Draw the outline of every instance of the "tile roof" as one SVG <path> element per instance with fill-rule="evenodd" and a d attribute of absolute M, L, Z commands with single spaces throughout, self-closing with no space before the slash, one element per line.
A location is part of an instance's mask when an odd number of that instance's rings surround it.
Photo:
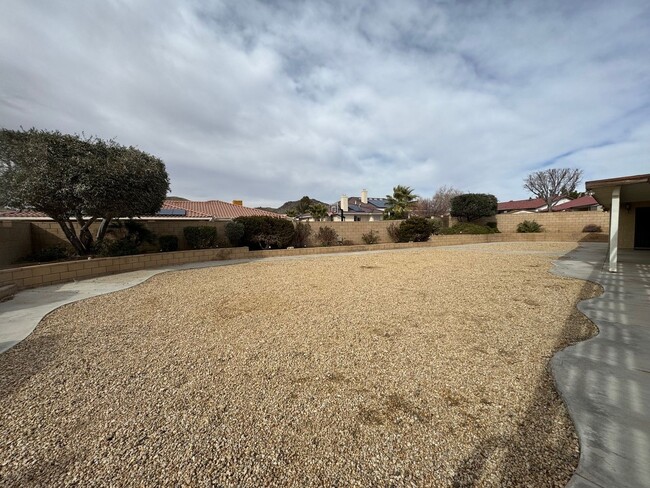
<path fill-rule="evenodd" d="M 196 201 L 174 200 L 165 200 L 161 209 L 182 209 L 186 211 L 186 215 L 183 217 L 199 218 L 231 219 L 244 216 L 268 216 L 278 218 L 283 218 L 283 215 L 263 210 L 236 205 L 217 200 L 213 200 L 202 202 Z M 178 218 L 182 216 L 174 216 Z"/>
<path fill-rule="evenodd" d="M 535 199 L 531 199 L 503 202 L 499 202 L 497 210 L 500 211 L 529 210 L 533 210 L 540 207 L 546 205 L 545 199 L 540 198 Z"/>
<path fill-rule="evenodd" d="M 552 211 L 562 211 L 577 208 L 587 207 L 599 205 L 599 204 L 593 196 L 587 195 L 575 199 L 560 205 L 554 206 Z"/>
<path fill-rule="evenodd" d="M 212 200 L 204 202 L 179 200 L 165 200 L 161 209 L 180 209 L 185 210 L 185 215 L 153 215 L 154 217 L 163 218 L 178 218 L 231 219 L 242 216 L 269 216 L 277 218 L 283 218 L 283 215 L 259 209 L 235 205 L 225 202 L 216 200 Z M 31 210 L 5 210 L 0 212 L 0 217 L 29 218 L 47 218 L 47 214 Z M 153 217 L 151 216 L 142 216 L 145 217 Z"/>

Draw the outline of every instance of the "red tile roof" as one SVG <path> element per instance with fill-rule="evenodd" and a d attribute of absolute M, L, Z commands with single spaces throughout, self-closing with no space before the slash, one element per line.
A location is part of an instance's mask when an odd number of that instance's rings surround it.
<path fill-rule="evenodd" d="M 175 215 L 155 215 L 155 217 L 162 218 L 180 218 L 231 219 L 242 216 L 269 216 L 277 218 L 283 218 L 283 215 L 263 210 L 230 204 L 222 201 L 214 200 L 203 202 L 179 200 L 165 200 L 161 209 L 182 209 L 186 211 L 185 216 Z M 6 210 L 0 212 L 0 217 L 29 218 L 47 218 L 47 214 L 31 210 Z"/>
<path fill-rule="evenodd" d="M 546 205 L 545 199 L 540 198 L 535 199 L 530 199 L 513 201 L 503 202 L 499 202 L 497 210 L 502 211 L 533 210 L 539 208 Z"/>
<path fill-rule="evenodd" d="M 587 195 L 585 196 L 579 197 L 566 203 L 553 207 L 553 211 L 562 211 L 577 208 L 587 207 L 594 206 L 599 204 L 594 197 Z"/>
<path fill-rule="evenodd" d="M 198 218 L 232 219 L 237 217 L 248 216 L 268 216 L 282 219 L 283 215 L 259 209 L 236 205 L 217 200 L 212 200 L 203 202 L 179 200 L 165 200 L 161 209 L 182 209 L 186 211 L 185 217 Z M 176 218 L 181 217 L 183 216 L 176 216 Z"/>

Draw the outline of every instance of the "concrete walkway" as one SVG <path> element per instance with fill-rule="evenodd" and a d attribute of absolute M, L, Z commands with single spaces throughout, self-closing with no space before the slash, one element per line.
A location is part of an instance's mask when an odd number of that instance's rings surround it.
<path fill-rule="evenodd" d="M 619 273 L 609 273 L 604 266 L 607 244 L 584 244 L 555 263 L 554 274 L 592 281 L 601 284 L 605 290 L 603 295 L 580 303 L 577 307 L 598 326 L 600 332 L 596 337 L 567 348 L 555 355 L 551 363 L 553 373 L 559 390 L 566 403 L 578 433 L 581 449 L 579 466 L 569 484 L 569 488 L 650 487 L 650 251 L 619 251 Z"/>

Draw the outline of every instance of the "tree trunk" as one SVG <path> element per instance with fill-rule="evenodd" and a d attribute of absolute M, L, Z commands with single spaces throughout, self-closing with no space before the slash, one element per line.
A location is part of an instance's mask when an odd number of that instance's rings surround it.
<path fill-rule="evenodd" d="M 97 231 L 96 238 L 97 242 L 103 240 L 105 236 L 112 218 L 110 217 L 105 217 L 107 218 L 103 218 L 101 222 Z"/>
<path fill-rule="evenodd" d="M 60 220 L 56 220 L 60 226 L 69 241 L 80 255 L 84 255 L 88 253 L 88 252 L 81 241 L 76 234 L 72 223 L 68 220 Z"/>
<path fill-rule="evenodd" d="M 93 246 L 93 237 L 89 229 L 89 228 L 96 219 L 95 217 L 90 218 L 88 221 L 84 222 L 83 216 L 79 213 L 76 218 L 80 228 L 79 235 L 79 239 L 86 250 L 87 253 L 89 253 Z"/>

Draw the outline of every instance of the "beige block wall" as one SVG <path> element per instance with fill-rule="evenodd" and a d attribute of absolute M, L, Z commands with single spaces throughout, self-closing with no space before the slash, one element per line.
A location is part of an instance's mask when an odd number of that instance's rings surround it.
<path fill-rule="evenodd" d="M 388 221 L 358 222 L 351 221 L 337 222 L 310 222 L 312 233 L 310 241 L 310 245 L 319 246 L 319 242 L 314 237 L 321 227 L 329 227 L 334 229 L 338 236 L 345 240 L 351 241 L 355 244 L 363 244 L 362 235 L 370 232 L 371 230 L 379 234 L 379 243 L 392 243 L 386 230 L 390 224 L 400 225 L 401 221 L 389 220 Z"/>
<path fill-rule="evenodd" d="M 261 251 L 250 251 L 246 248 L 227 248 L 144 254 L 140 255 L 108 258 L 98 258 L 29 266 L 0 270 L 0 286 L 13 283 L 21 289 L 58 284 L 112 274 L 143 269 L 162 268 L 169 266 L 189 263 L 233 259 L 248 259 L 361 251 L 372 251 L 396 249 L 421 248 L 478 243 L 501 242 L 535 242 L 558 241 L 574 242 L 583 241 L 606 241 L 606 236 L 602 234 L 562 233 L 540 233 L 538 234 L 501 234 L 432 236 L 429 242 L 417 243 L 386 243 L 374 245 L 342 246 Z"/>
<path fill-rule="evenodd" d="M 10 265 L 32 253 L 31 227 L 29 222 L 19 221 L 0 221 L 0 266 Z"/>
<path fill-rule="evenodd" d="M 516 232 L 517 225 L 525 220 L 533 220 L 542 225 L 543 231 L 552 233 L 581 232 L 583 228 L 587 225 L 593 224 L 598 225 L 602 228 L 602 232 L 607 233 L 609 228 L 609 213 L 598 211 L 577 211 L 575 212 L 561 212 L 549 213 L 545 212 L 521 214 L 499 214 L 491 218 L 483 219 L 483 221 L 496 221 L 499 229 L 502 233 L 512 233 Z"/>
<path fill-rule="evenodd" d="M 138 221 L 144 224 L 159 237 L 163 235 L 174 235 L 178 237 L 180 250 L 188 249 L 183 233 L 184 228 L 190 226 L 207 226 L 217 228 L 218 237 L 225 237 L 225 226 L 227 222 L 212 222 L 201 220 L 174 219 L 160 220 L 151 220 L 143 219 Z M 39 220 L 37 221 L 32 221 L 32 247 L 35 250 L 56 246 L 63 246 L 73 249 L 58 223 L 51 221 Z M 95 235 L 100 223 L 96 223 L 91 226 L 91 232 Z"/>

